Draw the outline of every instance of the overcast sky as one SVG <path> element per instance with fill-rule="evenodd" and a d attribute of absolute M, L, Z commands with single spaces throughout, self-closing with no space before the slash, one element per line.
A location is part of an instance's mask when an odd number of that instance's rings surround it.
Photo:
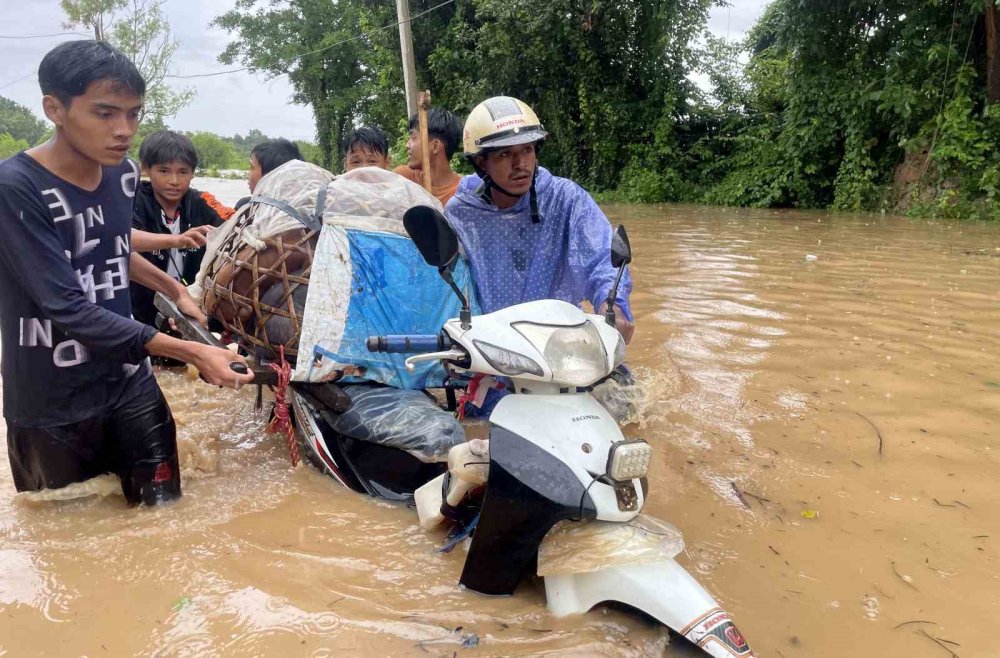
<path fill-rule="evenodd" d="M 194 88 L 197 94 L 194 100 L 168 123 L 175 129 L 212 132 L 223 135 L 244 134 L 256 127 L 269 135 L 300 139 L 313 140 L 315 132 L 311 109 L 290 103 L 291 88 L 285 76 L 269 80 L 264 76 L 241 72 L 220 76 L 171 81 L 179 85 Z M 58 0 L 0 0 L 0 93 L 42 115 L 36 73 L 38 64 L 44 54 L 62 40 L 77 38 L 71 35 L 30 39 L 7 39 L 1 37 L 54 34 L 62 31 L 63 16 Z M 180 45 L 171 65 L 171 74 L 188 75 L 229 69 L 216 59 L 229 41 L 228 32 L 208 26 L 212 19 L 233 7 L 235 0 L 165 0 L 163 10 Z M 709 28 L 718 35 L 740 39 L 760 15 L 768 0 L 731 0 L 731 8 L 717 8 L 712 11 Z"/>

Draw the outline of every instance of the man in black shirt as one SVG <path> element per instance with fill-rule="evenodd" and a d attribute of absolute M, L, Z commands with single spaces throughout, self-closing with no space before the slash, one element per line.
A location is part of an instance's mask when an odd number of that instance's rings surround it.
<path fill-rule="evenodd" d="M 56 125 L 50 141 L 0 162 L 0 221 L 5 237 L 0 243 L 0 335 L 2 342 L 3 407 L 8 429 L 8 457 L 18 491 L 57 488 L 108 472 L 117 473 L 129 503 L 157 504 L 181 496 L 174 421 L 151 371 L 147 355 L 162 355 L 193 363 L 209 383 L 237 387 L 253 379 L 231 371 L 230 363 L 243 361 L 230 351 L 175 339 L 130 319 L 129 279 L 134 280 L 171 296 L 188 315 L 204 318 L 182 285 L 130 250 L 132 208 L 139 168 L 125 157 L 137 129 L 146 84 L 133 64 L 120 52 L 104 42 L 72 41 L 58 46 L 45 56 L 38 70 L 46 116 Z"/>

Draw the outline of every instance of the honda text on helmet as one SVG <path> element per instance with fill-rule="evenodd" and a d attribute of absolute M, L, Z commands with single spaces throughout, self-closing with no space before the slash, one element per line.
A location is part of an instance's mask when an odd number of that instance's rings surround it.
<path fill-rule="evenodd" d="M 496 189 L 508 196 L 515 197 L 520 196 L 505 189 L 495 182 L 477 161 L 477 156 L 484 156 L 493 151 L 520 145 L 543 142 L 547 134 L 534 111 L 525 103 L 512 97 L 498 96 L 482 102 L 473 109 L 465 124 L 463 136 L 464 153 L 483 182 L 478 194 L 492 204 L 492 189 Z M 533 222 L 539 222 L 534 176 L 537 171 L 536 165 L 530 190 L 531 216 Z"/>

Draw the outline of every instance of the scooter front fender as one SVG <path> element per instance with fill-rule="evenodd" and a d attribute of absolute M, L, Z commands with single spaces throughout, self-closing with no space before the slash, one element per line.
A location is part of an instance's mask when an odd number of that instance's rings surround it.
<path fill-rule="evenodd" d="M 754 653 L 726 612 L 722 610 L 712 596 L 673 559 L 648 563 L 618 565 L 592 572 L 563 575 L 545 576 L 545 584 L 548 607 L 555 616 L 582 614 L 601 602 L 616 601 L 643 611 L 670 628 L 715 658 L 752 658 Z"/>

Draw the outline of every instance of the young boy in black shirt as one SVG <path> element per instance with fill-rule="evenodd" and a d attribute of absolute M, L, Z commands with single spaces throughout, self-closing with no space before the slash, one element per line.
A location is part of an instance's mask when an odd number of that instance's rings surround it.
<path fill-rule="evenodd" d="M 133 251 L 145 252 L 144 257 L 170 276 L 186 285 L 193 283 L 201 265 L 207 233 L 233 215 L 234 210 L 224 205 L 208 192 L 201 192 L 190 187 L 198 161 L 197 151 L 190 139 L 181 133 L 165 130 L 149 134 L 142 143 L 139 153 L 142 173 L 150 179 L 139 182 L 135 200 L 133 228 L 149 234 L 132 233 Z M 154 327 L 157 313 L 153 303 L 154 292 L 144 286 L 133 283 L 130 288 L 133 318 Z"/>
<path fill-rule="evenodd" d="M 8 429 L 8 458 L 18 491 L 58 488 L 108 472 L 118 474 L 128 503 L 158 504 L 181 496 L 174 420 L 149 366 L 148 354 L 168 356 L 194 364 L 209 383 L 234 387 L 252 381 L 252 374 L 239 375 L 229 365 L 244 360 L 230 351 L 168 337 L 130 318 L 129 279 L 148 285 L 175 300 L 186 314 L 205 319 L 182 285 L 130 250 L 132 207 L 139 173 L 136 165 L 125 157 L 138 126 L 145 84 L 137 69 L 121 52 L 101 41 L 70 41 L 55 48 L 42 59 L 38 74 L 45 113 L 56 128 L 48 142 L 0 162 L 0 223 L 5 237 L 0 242 L 0 337 L 2 341 L 3 410 Z"/>

